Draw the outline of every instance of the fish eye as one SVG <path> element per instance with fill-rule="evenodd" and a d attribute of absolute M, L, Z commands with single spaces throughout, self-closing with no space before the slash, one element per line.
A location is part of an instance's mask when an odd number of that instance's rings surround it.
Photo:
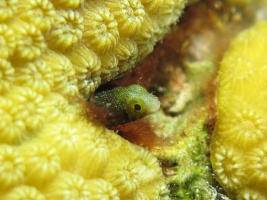
<path fill-rule="evenodd" d="M 139 104 L 134 104 L 134 110 L 139 111 L 141 110 L 141 105 Z"/>

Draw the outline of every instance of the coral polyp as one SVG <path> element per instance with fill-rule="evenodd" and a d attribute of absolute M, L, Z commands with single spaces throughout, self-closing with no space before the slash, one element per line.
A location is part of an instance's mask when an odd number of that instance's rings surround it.
<path fill-rule="evenodd" d="M 1 165 L 0 169 L 1 173 L 0 178 L 0 185 L 1 187 L 0 192 L 2 192 L 15 186 L 22 183 L 24 178 L 25 178 L 25 172 L 26 168 L 24 164 L 24 159 L 22 155 L 21 156 L 17 148 L 9 145 L 0 145 L 0 159 Z"/>
<path fill-rule="evenodd" d="M 211 152 L 211 160 L 214 172 L 219 182 L 232 197 L 240 199 L 265 199 L 267 195 L 266 188 L 267 181 L 266 170 L 266 156 L 267 122 L 266 118 L 267 108 L 265 102 L 267 96 L 266 89 L 266 84 L 267 72 L 266 68 L 267 60 L 264 52 L 267 46 L 267 41 L 266 37 L 267 31 L 267 21 L 262 21 L 239 34 L 233 41 L 223 59 L 219 73 L 218 82 L 219 86 L 217 94 L 217 107 L 218 120 L 212 137 Z"/>

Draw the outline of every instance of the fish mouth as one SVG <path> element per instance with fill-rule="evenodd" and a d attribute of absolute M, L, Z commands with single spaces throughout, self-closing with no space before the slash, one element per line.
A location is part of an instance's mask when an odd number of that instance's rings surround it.
<path fill-rule="evenodd" d="M 160 106 L 160 102 L 159 99 L 154 97 L 153 100 L 153 101 L 148 102 L 149 104 L 147 106 L 149 115 L 150 114 L 151 114 L 159 110 Z"/>

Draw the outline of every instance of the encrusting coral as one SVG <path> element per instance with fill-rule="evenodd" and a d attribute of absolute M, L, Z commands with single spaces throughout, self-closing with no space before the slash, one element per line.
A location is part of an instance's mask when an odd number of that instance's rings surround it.
<path fill-rule="evenodd" d="M 149 152 L 126 141 L 96 122 L 93 117 L 85 115 L 84 101 L 99 85 L 132 68 L 136 62 L 151 52 L 155 43 L 161 39 L 168 30 L 170 25 L 176 22 L 185 4 L 184 0 L 126 0 L 122 1 L 114 0 L 76 0 L 72 1 L 62 0 L 20 0 L 9 1 L 0 1 L 0 153 L 0 199 L 132 199 L 158 199 L 161 191 L 165 185 L 163 176 L 158 162 Z"/>
<path fill-rule="evenodd" d="M 267 46 L 267 41 L 266 37 L 267 31 L 267 22 L 263 21 L 244 31 L 233 41 L 224 57 L 219 71 L 217 99 L 217 110 L 218 118 L 215 130 L 212 136 L 211 151 L 211 160 L 214 171 L 218 181 L 230 195 L 236 199 L 257 200 L 266 199 L 267 193 L 266 187 L 267 183 L 267 175 L 266 177 L 267 164 L 266 160 L 267 156 L 266 142 L 267 136 L 267 124 L 266 115 L 267 111 L 266 102 L 267 95 L 266 90 L 266 83 L 267 71 L 266 69 L 267 61 L 265 53 Z"/>

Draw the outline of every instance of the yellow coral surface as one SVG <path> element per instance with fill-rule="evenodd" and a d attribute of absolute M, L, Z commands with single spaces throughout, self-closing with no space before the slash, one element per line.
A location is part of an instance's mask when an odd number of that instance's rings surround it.
<path fill-rule="evenodd" d="M 266 55 L 267 43 L 267 21 L 258 22 L 258 23 L 251 28 L 241 33 L 232 43 L 223 59 L 219 73 L 219 86 L 217 94 L 217 109 L 218 119 L 215 130 L 212 137 L 211 152 L 211 159 L 213 168 L 217 178 L 220 183 L 230 195 L 237 199 L 256 200 L 261 200 L 266 199 L 267 195 L 267 120 L 267 107 L 266 103 L 267 95 L 266 85 L 267 75 L 267 59 Z"/>
<path fill-rule="evenodd" d="M 164 179 L 157 159 L 147 151 L 124 140 L 98 123 L 91 117 L 85 115 L 84 101 L 99 85 L 132 68 L 135 62 L 139 60 L 152 51 L 154 44 L 162 38 L 171 24 L 175 23 L 185 4 L 184 0 L 90 0 L 86 1 L 80 0 L 5 0 L 0 2 L 0 155 L 0 199 L 94 199 L 98 200 L 111 199 L 158 199 L 161 191 L 165 187 Z"/>

